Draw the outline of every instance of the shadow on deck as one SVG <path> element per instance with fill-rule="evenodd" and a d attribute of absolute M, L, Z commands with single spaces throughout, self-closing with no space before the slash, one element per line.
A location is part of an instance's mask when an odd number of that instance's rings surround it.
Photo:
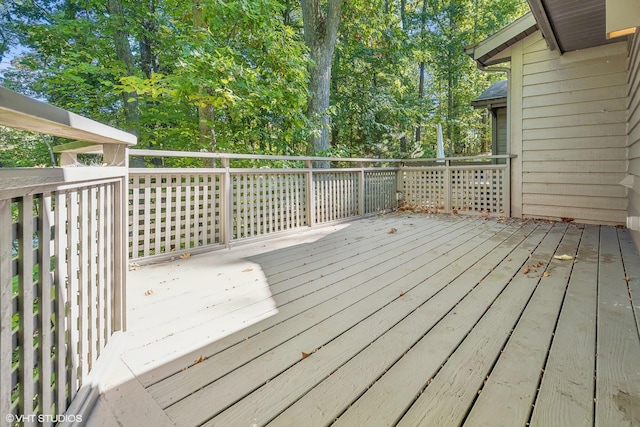
<path fill-rule="evenodd" d="M 128 302 L 129 330 L 122 339 L 120 359 L 110 367 L 102 394 L 90 418 L 90 425 L 136 424 L 248 426 L 267 425 L 523 425 L 640 425 L 640 259 L 626 229 L 541 221 L 500 220 L 477 217 L 402 213 L 365 219 L 140 268 L 130 272 Z"/>

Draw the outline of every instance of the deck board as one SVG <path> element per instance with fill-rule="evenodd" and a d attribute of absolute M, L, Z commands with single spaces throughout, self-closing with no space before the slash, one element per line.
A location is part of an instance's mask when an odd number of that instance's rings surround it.
<path fill-rule="evenodd" d="M 341 414 L 345 409 L 345 402 L 353 402 L 371 387 L 371 392 L 375 395 L 374 385 L 380 377 L 403 357 L 413 357 L 407 351 L 426 335 L 438 323 L 436 327 L 457 331 L 458 339 L 462 340 L 464 333 L 456 326 L 470 322 L 466 318 L 473 315 L 473 309 L 482 306 L 481 301 L 491 302 L 492 298 L 485 296 L 491 287 L 478 285 L 493 275 L 492 267 L 510 255 L 514 244 L 521 242 L 525 239 L 521 233 L 515 232 L 496 247 L 489 247 L 489 252 L 477 263 L 449 283 L 445 289 L 419 307 L 414 313 L 373 343 L 281 414 L 273 421 L 274 425 L 292 424 L 298 419 L 307 419 L 311 425 L 326 425 Z M 354 406 L 353 414 L 359 422 L 367 422 L 365 418 L 371 409 L 361 405 L 362 411 Z M 383 423 L 381 419 L 391 414 L 377 414 L 374 419 L 378 425 Z M 529 223 L 522 231 L 528 234 L 536 227 Z M 400 383 L 405 383 L 415 376 L 408 371 L 407 379 L 403 377 Z M 528 258 L 528 251 L 521 251 L 521 262 Z M 387 398 L 394 399 L 397 394 L 385 390 Z M 511 257 L 510 266 L 518 267 Z M 449 338 L 453 339 L 455 334 L 449 334 Z"/>
<path fill-rule="evenodd" d="M 404 247 L 406 239 L 395 239 L 399 246 L 390 241 L 390 246 L 394 247 L 396 256 L 382 258 L 383 263 L 377 259 L 369 260 L 355 266 L 357 278 L 349 280 L 349 288 L 339 285 L 354 275 L 354 269 L 340 269 L 333 265 L 328 267 L 324 274 L 317 274 L 315 280 L 301 288 L 295 280 L 288 284 L 293 289 L 307 293 L 296 301 L 296 305 L 286 304 L 292 297 L 291 293 L 279 293 L 278 298 L 282 302 L 270 317 L 256 325 L 246 328 L 237 334 L 199 350 L 199 355 L 194 358 L 189 356 L 187 360 L 181 359 L 182 365 L 170 364 L 163 370 L 171 374 L 189 365 L 200 356 L 207 357 L 243 341 L 256 334 L 269 330 L 270 334 L 281 333 L 284 339 L 290 338 L 291 330 L 288 324 L 295 324 L 298 331 L 305 331 L 305 325 L 311 326 L 323 319 L 348 307 L 363 297 L 360 295 L 361 287 L 391 270 L 394 274 L 386 274 L 390 277 L 411 270 L 411 264 L 421 256 L 443 250 L 445 241 L 465 232 L 461 228 L 465 223 L 453 223 L 451 227 L 433 230 L 433 234 L 407 233 L 417 239 L 419 250 L 414 249 L 410 246 Z M 373 282 L 369 288 L 369 292 L 374 292 L 376 288 L 386 285 L 384 281 L 378 280 Z M 146 385 L 157 381 L 160 373 L 154 370 L 151 378 L 143 380 Z M 272 337 L 261 336 L 260 340 L 276 345 L 279 341 Z M 197 368 L 204 370 L 206 366 L 216 364 L 212 360 Z M 266 264 L 265 271 L 270 268 Z M 269 329 L 277 326 L 275 330 Z"/>
<path fill-rule="evenodd" d="M 469 408 L 478 394 L 496 359 L 503 349 L 523 311 L 542 279 L 542 273 L 532 271 L 527 274 L 517 274 L 473 328 L 463 342 L 454 351 L 424 390 L 399 422 L 400 426 L 418 425 L 428 422 L 437 425 L 458 425 L 462 423 Z M 533 252 L 529 262 L 534 263 L 538 261 L 547 264 L 554 253 L 565 231 L 565 226 L 556 224 L 537 248 Z"/>
<path fill-rule="evenodd" d="M 265 421 L 273 418 L 330 375 L 335 375 L 336 371 L 343 368 L 343 363 L 349 363 L 374 343 L 378 349 L 387 347 L 377 341 L 386 342 L 389 335 L 389 345 L 393 344 L 393 336 L 401 335 L 400 340 L 404 341 L 417 333 L 416 340 L 424 333 L 421 329 L 435 323 L 444 314 L 442 310 L 450 310 L 452 304 L 463 296 L 464 292 L 452 295 L 448 291 L 447 282 L 453 278 L 453 265 L 467 269 L 462 264 L 452 264 L 425 280 L 426 271 L 417 270 L 411 279 L 407 277 L 403 283 L 410 284 L 414 281 L 418 284 L 397 294 L 394 300 L 313 354 L 253 393 L 253 398 L 244 400 L 213 419 L 210 425 L 239 425 L 259 419 Z M 513 233 L 514 229 L 506 228 L 491 236 L 492 231 L 484 235 L 482 239 L 475 238 L 468 241 L 464 250 L 473 252 L 474 258 L 468 252 L 463 261 L 472 265 L 475 257 L 479 258 L 487 254 Z M 361 365 L 371 373 L 372 365 Z M 309 376 L 309 371 L 318 372 L 317 376 Z M 379 375 L 383 370 L 372 372 Z M 496 238 L 493 243 L 487 240 Z M 455 256 L 452 250 L 450 255 Z"/>
<path fill-rule="evenodd" d="M 524 425 L 528 420 L 536 394 L 538 383 L 544 371 L 540 367 L 544 366 L 568 282 L 574 265 L 572 260 L 560 260 L 551 258 L 545 268 L 539 268 L 535 275 L 540 276 L 540 281 L 500 356 L 495 366 L 489 374 L 465 423 L 470 426 L 497 426 Z M 554 254 L 575 256 L 582 230 L 575 227 L 569 227 Z M 498 409 L 494 403 L 498 401 L 502 403 Z M 530 265 L 530 271 L 535 271 L 534 267 Z"/>
<path fill-rule="evenodd" d="M 385 285 L 381 291 L 373 293 L 370 286 L 360 286 L 359 301 L 342 311 L 333 315 L 302 334 L 296 329 L 288 331 L 296 336 L 275 351 L 272 357 L 255 359 L 238 370 L 228 374 L 220 380 L 207 386 L 167 409 L 171 418 L 175 414 L 174 420 L 181 420 L 177 414 L 188 414 L 191 418 L 203 412 L 207 417 L 218 408 L 222 410 L 228 405 L 233 404 L 245 394 L 253 391 L 299 361 L 302 352 L 311 353 L 322 347 L 323 353 L 336 349 L 328 359 L 330 363 L 336 363 L 343 358 L 350 357 L 350 353 L 344 349 L 358 348 L 369 343 L 386 330 L 386 325 L 395 323 L 404 317 L 404 313 L 407 308 L 399 309 L 394 307 L 404 300 L 399 296 L 418 286 L 435 273 L 450 266 L 450 258 L 455 259 L 469 253 L 473 253 L 473 249 L 496 234 L 498 230 L 478 228 L 474 227 L 471 233 L 467 230 L 460 230 L 458 239 L 448 236 L 447 241 L 430 250 L 428 255 L 433 261 L 422 265 L 405 275 L 399 275 L 396 267 L 401 257 L 394 257 L 383 273 L 380 271 L 374 272 L 375 276 L 384 278 L 378 282 Z M 202 381 L 203 376 L 186 370 L 183 375 L 192 381 Z M 425 293 L 421 298 L 427 298 L 437 291 L 437 287 L 423 286 Z M 224 394 L 224 397 L 217 399 L 212 408 L 210 403 L 203 408 L 203 402 L 209 402 L 211 394 L 216 395 Z M 306 360 L 307 365 L 319 359 L 319 352 Z M 330 365 L 320 375 L 325 376 L 334 369 Z M 308 371 L 304 378 L 312 378 Z M 193 391 L 193 383 L 188 389 Z M 222 421 L 220 425 L 229 425 Z M 349 333 L 343 336 L 346 329 Z"/>
<path fill-rule="evenodd" d="M 555 425 L 593 426 L 594 386 L 595 381 L 596 323 L 599 232 L 597 226 L 587 225 L 584 230 L 576 256 L 574 268 L 569 283 L 548 359 L 546 364 L 535 408 L 532 415 L 531 426 L 541 427 Z"/>
<path fill-rule="evenodd" d="M 398 213 L 310 230 L 156 265 L 144 266 L 129 273 L 130 347 L 120 357 L 135 377 L 136 387 L 123 387 L 118 399 L 127 402 L 127 394 L 146 393 L 145 402 L 153 401 L 175 425 L 245 426 L 356 425 L 631 425 L 637 422 L 640 393 L 640 341 L 637 312 L 631 300 L 639 294 L 640 258 L 626 230 L 544 221 Z M 124 423 L 135 405 L 128 405 L 117 413 L 118 422 Z M 576 256 L 575 261 L 553 259 L 560 254 Z"/>
<path fill-rule="evenodd" d="M 596 376 L 595 426 L 630 425 L 640 425 L 640 351 L 637 324 L 634 318 L 626 275 L 623 266 L 616 228 L 601 228 L 598 297 L 598 314 Z"/>

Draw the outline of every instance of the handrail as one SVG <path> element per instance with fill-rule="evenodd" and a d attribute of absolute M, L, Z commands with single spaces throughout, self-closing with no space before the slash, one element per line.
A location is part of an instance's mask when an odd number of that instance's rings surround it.
<path fill-rule="evenodd" d="M 284 160 L 299 161 L 345 162 L 368 163 L 415 163 L 445 161 L 456 161 L 479 160 L 508 159 L 518 157 L 515 155 L 490 155 L 454 157 L 428 158 L 394 159 L 372 158 L 326 157 L 306 156 L 268 155 L 249 154 L 198 152 L 175 151 L 165 150 L 131 149 L 129 152 L 129 157 L 160 157 L 218 159 L 267 160 L 280 161 Z"/>

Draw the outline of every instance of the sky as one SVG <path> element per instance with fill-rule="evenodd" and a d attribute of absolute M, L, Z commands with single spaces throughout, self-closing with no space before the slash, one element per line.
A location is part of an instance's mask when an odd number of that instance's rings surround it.
<path fill-rule="evenodd" d="M 26 50 L 21 46 L 12 48 L 4 54 L 0 63 L 0 73 L 6 69 L 11 66 L 11 61 L 17 56 Z"/>

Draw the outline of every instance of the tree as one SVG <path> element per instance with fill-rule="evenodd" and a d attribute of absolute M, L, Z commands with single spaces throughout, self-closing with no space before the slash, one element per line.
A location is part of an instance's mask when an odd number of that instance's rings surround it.
<path fill-rule="evenodd" d="M 12 2 L 4 9 L 0 8 L 0 28 L 11 32 L 10 42 L 19 41 L 24 54 L 14 60 L 12 69 L 4 71 L 4 85 L 97 120 L 132 131 L 137 129 L 140 147 L 201 151 L 212 151 L 214 144 L 219 151 L 297 154 L 304 151 L 308 125 L 305 117 L 307 64 L 303 36 L 281 22 L 283 9 L 278 0 L 238 0 L 231 2 L 186 2 L 175 0 L 27 0 L 23 2 Z"/>
<path fill-rule="evenodd" d="M 315 131 L 311 133 L 308 140 L 310 150 L 315 153 L 319 153 L 329 149 L 330 108 L 330 84 L 333 56 L 341 14 L 342 0 L 327 0 L 324 8 L 321 0 L 301 0 L 305 42 L 309 50 L 310 57 L 307 111 L 307 116 L 316 126 Z"/>
<path fill-rule="evenodd" d="M 343 156 L 427 156 L 435 154 L 436 126 L 440 122 L 445 130 L 448 153 L 475 154 L 482 150 L 483 113 L 470 107 L 470 101 L 498 76 L 477 71 L 474 62 L 464 54 L 464 47 L 492 34 L 524 11 L 524 0 L 359 0 L 235 0 L 231 1 L 133 0 L 26 0 L 0 3 L 0 55 L 19 44 L 21 55 L 13 61 L 13 68 L 0 71 L 5 86 L 116 127 L 138 132 L 140 147 L 179 150 L 277 154 L 324 153 Z"/>
<path fill-rule="evenodd" d="M 107 10 L 112 20 L 111 24 L 116 55 L 119 61 L 121 61 L 125 68 L 127 76 L 135 76 L 134 58 L 129 41 L 130 36 L 127 30 L 126 21 L 122 4 L 120 0 L 108 0 L 107 5 Z M 125 108 L 125 112 L 127 124 L 125 129 L 138 136 L 139 132 L 138 128 L 140 119 L 138 97 L 136 92 L 123 92 L 122 95 Z"/>

